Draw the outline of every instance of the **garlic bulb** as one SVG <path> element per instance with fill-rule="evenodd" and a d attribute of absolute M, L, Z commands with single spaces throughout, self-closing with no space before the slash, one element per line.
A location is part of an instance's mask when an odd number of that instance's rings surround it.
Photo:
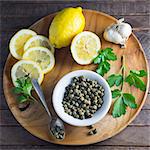
<path fill-rule="evenodd" d="M 121 48 L 125 47 L 125 44 L 132 32 L 132 30 L 131 26 L 127 23 L 122 22 L 124 21 L 124 18 L 121 19 L 119 19 L 116 24 L 113 24 L 106 28 L 104 32 L 103 36 L 106 41 L 112 42 L 116 44 L 119 44 L 123 47 Z"/>

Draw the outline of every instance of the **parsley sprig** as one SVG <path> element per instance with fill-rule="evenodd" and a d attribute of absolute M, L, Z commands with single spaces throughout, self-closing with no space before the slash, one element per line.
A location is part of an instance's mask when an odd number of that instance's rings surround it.
<path fill-rule="evenodd" d="M 123 92 L 123 88 L 124 82 L 125 82 L 129 83 L 130 87 L 132 85 L 141 90 L 144 91 L 146 90 L 146 86 L 144 82 L 139 78 L 147 75 L 147 73 L 143 70 L 138 71 L 134 70 L 131 70 L 129 75 L 126 77 L 125 78 L 125 73 L 124 56 L 122 56 L 122 65 L 121 70 L 122 74 L 113 74 L 108 77 L 107 81 L 111 88 L 112 87 L 115 85 L 117 87 L 121 85 L 121 87 L 120 89 L 116 89 L 112 91 L 112 98 L 115 98 L 115 100 L 113 108 L 112 114 L 114 118 L 119 117 L 125 114 L 126 113 L 126 109 L 128 106 L 133 109 L 137 108 L 137 105 L 135 101 L 135 97 L 130 93 L 125 93 Z"/>
<path fill-rule="evenodd" d="M 146 89 L 146 85 L 145 84 L 140 78 L 141 77 L 147 76 L 147 73 L 143 70 L 138 71 L 134 70 L 131 70 L 128 76 L 126 77 L 125 82 L 129 83 L 130 86 L 132 86 L 132 85 L 136 87 L 137 88 L 138 88 L 143 91 L 147 90 Z"/>
<path fill-rule="evenodd" d="M 29 76 L 25 76 L 25 77 L 18 78 L 16 81 L 16 87 L 15 87 L 12 89 L 13 93 L 18 95 L 17 100 L 19 103 L 23 103 L 29 101 L 35 101 L 36 99 L 32 96 L 31 92 L 33 88 L 32 85 L 31 80 Z"/>
<path fill-rule="evenodd" d="M 102 76 L 104 76 L 104 74 L 108 72 L 110 69 L 110 64 L 109 62 L 110 60 L 113 61 L 117 60 L 117 56 L 112 52 L 114 50 L 110 48 L 105 48 L 107 49 L 104 49 L 100 51 L 98 56 L 94 59 L 94 64 L 98 64 L 98 66 L 96 70 L 96 72 Z"/>
<path fill-rule="evenodd" d="M 116 98 L 116 99 L 114 103 L 112 114 L 114 118 L 119 117 L 122 115 L 123 115 L 127 112 L 126 111 L 127 106 L 128 106 L 133 109 L 137 108 L 137 105 L 135 101 L 135 98 L 132 94 L 128 93 L 124 93 L 120 90 L 118 89 L 116 89 L 112 91 L 112 98 Z"/>

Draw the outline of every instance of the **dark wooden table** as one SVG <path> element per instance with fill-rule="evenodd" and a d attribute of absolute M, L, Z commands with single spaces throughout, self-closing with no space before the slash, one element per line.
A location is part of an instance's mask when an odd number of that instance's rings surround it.
<path fill-rule="evenodd" d="M 150 150 L 150 94 L 148 95 L 147 100 L 139 115 L 136 118 L 126 129 L 116 136 L 103 142 L 98 143 L 93 145 L 76 147 L 70 146 L 61 146 L 52 144 L 41 140 L 33 136 L 29 133 L 15 120 L 6 103 L 2 87 L 2 74 L 4 66 L 7 56 L 9 52 L 8 48 L 8 44 L 11 37 L 15 32 L 22 28 L 27 28 L 36 21 L 41 18 L 49 14 L 57 11 L 65 7 L 74 6 L 81 6 L 84 8 L 92 9 L 104 12 L 109 14 L 118 18 L 124 17 L 126 21 L 130 23 L 134 28 L 134 32 L 142 44 L 146 54 L 148 60 L 150 65 L 150 0 L 105 0 L 93 1 L 95 0 L 87 1 L 61 1 L 52 1 L 48 0 L 34 1 L 20 1 L 0 1 L 0 18 L 0 55 L 1 65 L 0 69 L 1 73 L 0 80 L 1 78 L 0 95 L 0 149 L 9 149 L 13 150 L 20 149 L 18 150 L 25 149 L 55 149 L 59 150 L 68 149 L 68 150 L 73 149 L 80 150 L 78 149 L 109 150 L 126 150 L 130 149 L 137 150 Z"/>

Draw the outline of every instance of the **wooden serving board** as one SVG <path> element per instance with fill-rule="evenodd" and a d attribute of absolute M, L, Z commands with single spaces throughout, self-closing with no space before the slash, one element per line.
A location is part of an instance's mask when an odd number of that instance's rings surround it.
<path fill-rule="evenodd" d="M 66 136 L 65 140 L 61 141 L 56 140 L 51 137 L 48 130 L 48 117 L 46 113 L 40 103 L 35 103 L 29 107 L 26 111 L 21 112 L 18 108 L 16 101 L 16 97 L 12 94 L 11 89 L 13 86 L 10 75 L 11 68 L 16 61 L 11 55 L 9 55 L 6 62 L 4 71 L 3 80 L 4 91 L 7 103 L 10 109 L 15 117 L 22 126 L 32 134 L 44 140 L 54 143 L 68 145 L 81 145 L 90 144 L 102 141 L 111 137 L 115 135 L 125 128 L 137 115 L 140 111 L 145 101 L 148 92 L 149 80 L 149 76 L 142 78 L 147 86 L 146 92 L 143 92 L 133 87 L 129 87 L 126 83 L 123 89 L 126 92 L 130 92 L 136 97 L 136 101 L 138 105 L 138 108 L 134 110 L 129 108 L 127 110 L 127 114 L 119 118 L 113 118 L 111 114 L 112 107 L 107 115 L 100 121 L 94 126 L 98 129 L 98 134 L 91 136 L 87 136 L 88 128 L 86 127 L 76 127 L 65 124 L 66 130 Z M 106 14 L 100 12 L 89 10 L 85 10 L 83 11 L 86 21 L 86 25 L 85 29 L 96 33 L 101 38 L 102 48 L 108 47 L 113 48 L 114 52 L 116 53 L 118 58 L 117 61 L 111 62 L 111 69 L 105 78 L 109 75 L 113 73 L 118 73 L 121 65 L 121 56 L 124 55 L 125 57 L 126 74 L 132 69 L 138 70 L 143 69 L 149 72 L 148 64 L 143 50 L 140 43 L 137 39 L 134 34 L 131 35 L 127 43 L 126 49 L 121 49 L 119 46 L 106 41 L 102 38 L 102 34 L 105 28 L 116 21 L 116 19 Z M 80 69 L 95 70 L 97 65 L 92 65 L 82 66 L 77 64 L 73 59 L 70 52 L 70 48 L 66 47 L 55 51 L 56 64 L 53 70 L 45 76 L 42 86 L 49 108 L 53 110 L 51 103 L 51 97 L 53 89 L 55 85 L 62 76 L 71 71 Z M 50 24 L 55 14 L 51 14 L 41 19 L 31 26 L 30 28 L 37 32 L 38 34 L 42 34 L 48 36 L 48 32 Z"/>

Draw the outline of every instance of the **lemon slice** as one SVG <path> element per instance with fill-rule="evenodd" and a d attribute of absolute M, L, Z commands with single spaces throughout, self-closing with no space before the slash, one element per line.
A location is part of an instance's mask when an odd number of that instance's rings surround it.
<path fill-rule="evenodd" d="M 23 29 L 19 31 L 11 38 L 9 46 L 10 51 L 13 57 L 15 57 L 17 59 L 21 59 L 24 51 L 24 45 L 28 39 L 34 36 L 35 34 L 36 36 L 36 32 L 33 31 L 28 29 Z"/>
<path fill-rule="evenodd" d="M 31 60 L 35 62 L 36 62 L 37 65 L 41 67 L 43 73 L 48 73 L 46 72 L 52 71 L 50 70 L 54 67 L 55 61 L 55 60 L 54 56 L 50 50 L 44 47 L 33 47 L 31 48 L 30 48 L 24 53 L 23 58 L 25 60 Z"/>
<path fill-rule="evenodd" d="M 75 36 L 72 42 L 71 47 L 71 52 L 74 59 L 78 64 L 84 65 L 92 63 L 93 59 L 98 55 L 98 51 L 99 51 L 101 47 L 101 43 L 99 37 L 95 34 L 91 32 L 87 31 L 83 31 L 85 32 L 82 32 Z"/>
<path fill-rule="evenodd" d="M 38 35 L 34 36 L 27 41 L 24 46 L 24 50 L 25 52 L 28 48 L 40 46 L 48 48 L 50 50 L 51 50 L 52 53 L 54 53 L 54 49 L 50 42 L 49 41 L 47 37 L 41 35 Z"/>
<path fill-rule="evenodd" d="M 36 63 L 32 61 L 21 60 L 19 61 L 15 64 L 14 65 L 11 70 L 11 76 L 14 86 L 16 86 L 16 80 L 19 78 L 23 77 L 27 75 L 29 75 L 29 77 L 37 79 L 40 85 L 42 83 L 44 76 L 41 69 Z"/>

